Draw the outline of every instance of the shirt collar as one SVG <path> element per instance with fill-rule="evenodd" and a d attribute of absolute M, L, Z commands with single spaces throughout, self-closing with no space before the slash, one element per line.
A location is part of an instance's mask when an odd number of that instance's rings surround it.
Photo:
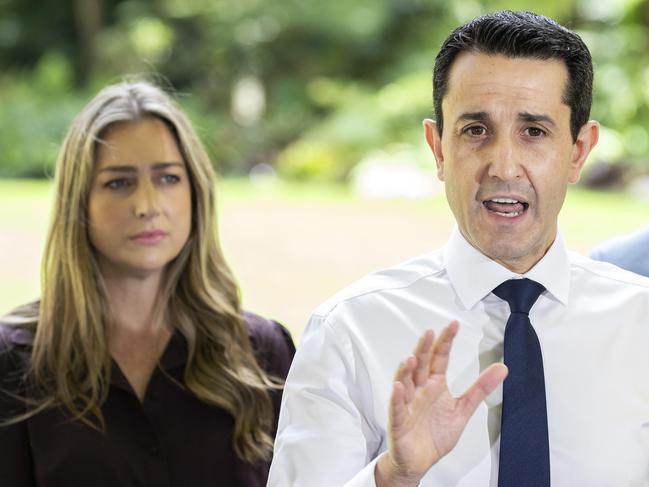
<path fill-rule="evenodd" d="M 451 283 L 460 300 L 466 309 L 471 309 L 501 283 L 512 278 L 526 277 L 542 284 L 553 297 L 565 306 L 568 300 L 570 276 L 570 268 L 567 254 L 563 240 L 559 232 L 550 248 L 539 262 L 525 274 L 516 274 L 485 255 L 469 244 L 463 236 L 456 225 L 446 246 L 443 251 L 445 265 Z"/>
<path fill-rule="evenodd" d="M 159 361 L 159 367 L 168 372 L 170 372 L 174 369 L 184 366 L 186 362 L 188 354 L 188 348 L 186 340 L 182 334 L 178 330 L 174 330 L 166 347 Z M 111 367 L 110 384 L 128 391 L 132 391 L 132 387 L 114 359 L 111 358 Z M 157 367 L 154 371 L 154 375 L 157 371 Z"/>
<path fill-rule="evenodd" d="M 188 355 L 188 346 L 185 338 L 180 331 L 174 330 L 169 342 L 160 359 L 160 364 L 162 368 L 168 370 L 185 365 Z"/>

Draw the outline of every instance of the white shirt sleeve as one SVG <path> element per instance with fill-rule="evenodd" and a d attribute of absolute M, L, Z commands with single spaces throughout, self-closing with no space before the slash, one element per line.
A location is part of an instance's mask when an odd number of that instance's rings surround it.
<path fill-rule="evenodd" d="M 359 380 L 364 374 L 358 370 L 359 364 L 355 363 L 353 349 L 346 331 L 333 327 L 324 317 L 315 315 L 310 320 L 286 381 L 268 486 L 273 487 L 331 487 L 335 486 L 354 487 L 375 487 L 374 470 L 376 456 L 382 441 L 381 435 L 375 431 L 372 420 L 365 415 L 372 409 L 361 404 L 371 400 L 371 389 L 368 380 Z"/>

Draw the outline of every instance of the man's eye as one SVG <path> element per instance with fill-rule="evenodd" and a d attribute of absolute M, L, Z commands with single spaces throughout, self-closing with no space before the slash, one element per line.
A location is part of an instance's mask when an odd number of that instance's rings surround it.
<path fill-rule="evenodd" d="M 126 179 L 121 178 L 119 179 L 115 179 L 108 182 L 104 185 L 106 187 L 110 189 L 114 189 L 114 190 L 126 188 L 130 186 L 130 182 Z"/>
<path fill-rule="evenodd" d="M 164 175 L 161 177 L 161 181 L 166 184 L 175 184 L 179 182 L 180 182 L 180 177 L 176 175 L 170 174 L 166 174 L 168 175 Z"/>
<path fill-rule="evenodd" d="M 537 127 L 530 127 L 526 129 L 527 134 L 532 137 L 541 137 L 547 133 L 543 130 Z"/>
<path fill-rule="evenodd" d="M 465 133 L 471 136 L 478 137 L 485 135 L 486 135 L 486 131 L 485 127 L 479 126 L 470 126 L 464 130 Z"/>

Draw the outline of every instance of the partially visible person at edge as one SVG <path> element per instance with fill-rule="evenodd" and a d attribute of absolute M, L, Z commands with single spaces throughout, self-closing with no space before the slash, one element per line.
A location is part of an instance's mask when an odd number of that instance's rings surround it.
<path fill-rule="evenodd" d="M 627 235 L 615 237 L 602 243 L 593 249 L 590 255 L 593 259 L 608 262 L 635 273 L 649 277 L 649 227 L 645 227 L 637 231 Z"/>
<path fill-rule="evenodd" d="M 266 483 L 283 381 L 295 350 L 288 332 L 277 323 L 241 310 L 238 290 L 217 241 L 213 169 L 187 117 L 161 89 L 141 80 L 106 86 L 77 116 L 66 135 L 56 166 L 54 210 L 43 259 L 41 299 L 4 316 L 0 330 L 0 485 L 8 487 L 262 486 Z"/>
<path fill-rule="evenodd" d="M 598 140 L 598 123 L 589 120 L 593 74 L 591 56 L 580 37 L 550 19 L 527 12 L 500 12 L 481 16 L 451 32 L 436 58 L 433 78 L 436 121 L 425 120 L 424 129 L 457 224 L 445 248 L 367 277 L 318 307 L 308 324 L 286 382 L 269 481 L 270 487 L 389 486 L 451 487 L 649 486 L 649 279 L 567 251 L 556 225 L 569 183 L 577 182 L 586 157 Z"/>

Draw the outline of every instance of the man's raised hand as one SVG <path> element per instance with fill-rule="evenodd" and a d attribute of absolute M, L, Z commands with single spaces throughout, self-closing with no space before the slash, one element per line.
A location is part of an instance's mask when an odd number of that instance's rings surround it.
<path fill-rule="evenodd" d="M 426 331 L 419 340 L 413 355 L 401 363 L 396 373 L 389 407 L 388 450 L 381 455 L 376 465 L 375 476 L 378 487 L 397 487 L 416 486 L 431 466 L 450 451 L 456 444 L 468 421 L 478 406 L 507 376 L 507 367 L 501 363 L 496 363 L 484 370 L 470 388 L 459 397 L 453 397 L 448 389 L 446 374 L 453 340 L 458 330 L 458 321 L 452 321 L 435 340 L 433 330 Z"/>

